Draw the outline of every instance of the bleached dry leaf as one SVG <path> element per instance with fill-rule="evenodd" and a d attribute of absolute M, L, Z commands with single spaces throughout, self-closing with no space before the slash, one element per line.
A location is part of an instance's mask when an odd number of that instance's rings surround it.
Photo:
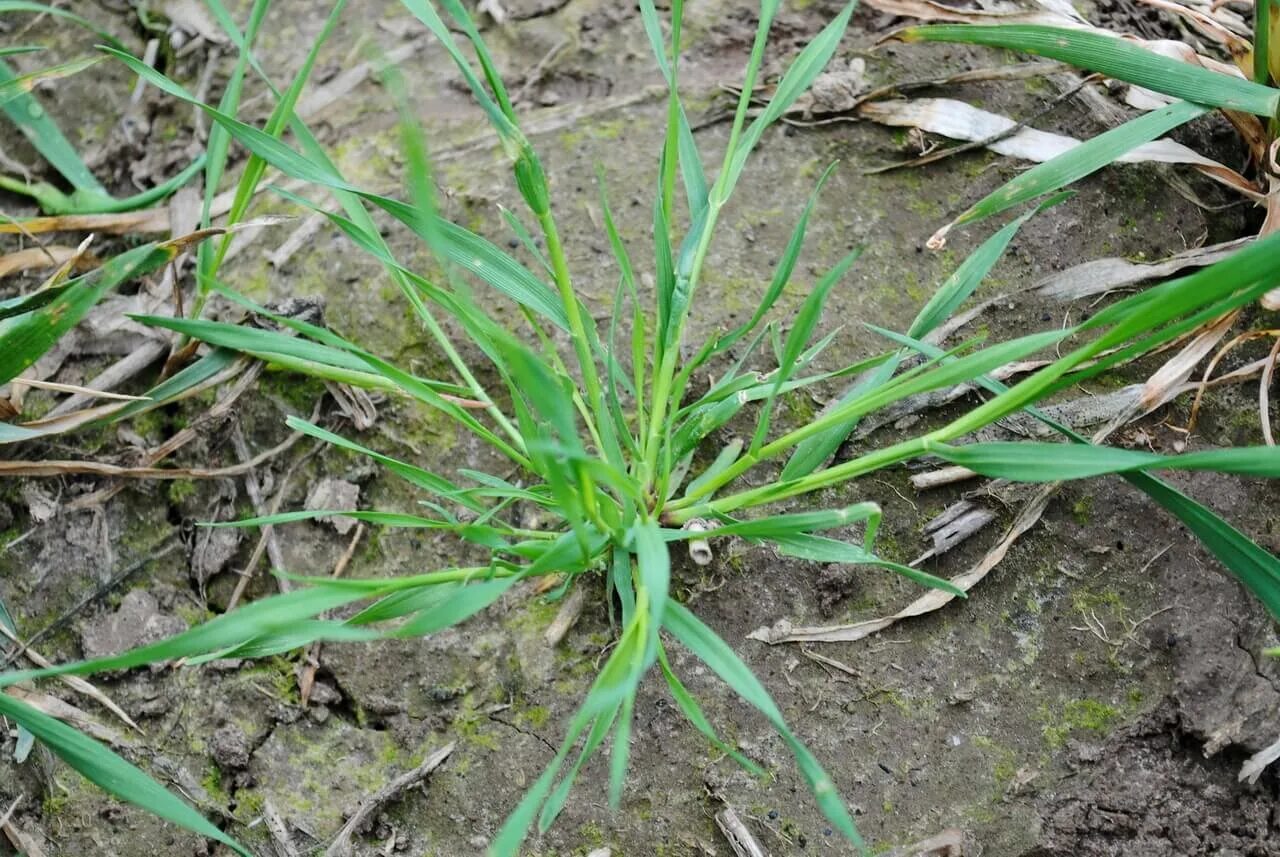
<path fill-rule="evenodd" d="M 23 271 L 46 268 L 52 265 L 62 265 L 75 256 L 76 248 L 60 245 L 48 245 L 43 247 L 32 247 L 0 256 L 0 278 Z"/>
<path fill-rule="evenodd" d="M 987 140 L 1008 132 L 1018 124 L 1013 120 L 955 99 L 922 98 L 906 100 L 866 102 L 858 108 L 859 114 L 878 123 L 896 127 L 909 127 L 968 142 Z M 1210 177 L 1253 199 L 1261 200 L 1262 196 L 1251 182 L 1230 168 L 1172 140 L 1160 139 L 1134 148 L 1115 160 L 1124 163 L 1161 163 L 1190 165 Z M 1030 128 L 1023 128 L 985 147 L 1000 154 L 1040 163 L 1058 156 L 1080 145 L 1080 141 L 1072 137 Z"/>
<path fill-rule="evenodd" d="M 492 18 L 494 22 L 500 25 L 506 22 L 508 15 L 499 0 L 479 0 L 477 7 L 477 11 L 484 14 L 488 14 Z"/>
<path fill-rule="evenodd" d="M 1080 26 L 1080 16 L 1072 10 L 1072 16 L 1063 15 L 1061 11 L 1049 10 L 1030 12 L 1010 6 L 995 10 L 983 9 L 960 9 L 932 0 L 865 0 L 865 5 L 883 13 L 896 16 L 914 18 L 928 22 L 942 22 L 980 24 L 1033 24 L 1064 27 Z"/>
<path fill-rule="evenodd" d="M 153 208 L 136 211 L 106 214 L 76 215 L 39 217 L 23 220 L 20 225 L 12 222 L 0 222 L 0 234 L 19 234 L 23 232 L 38 234 L 59 231 L 89 231 L 97 233 L 116 234 L 169 233 L 169 214 L 167 208 Z"/>
<path fill-rule="evenodd" d="M 1265 768 L 1280 759 L 1280 737 L 1275 742 L 1247 759 L 1242 766 L 1238 776 L 1238 781 L 1243 782 L 1247 781 L 1251 784 L 1256 783 Z"/>
<path fill-rule="evenodd" d="M 1210 354 L 1229 330 L 1239 315 L 1239 309 L 1221 317 L 1211 324 L 1202 327 L 1196 336 L 1149 378 L 1144 385 L 1138 404 L 1144 412 L 1148 412 L 1172 400 L 1178 393 L 1200 361 Z"/>
<path fill-rule="evenodd" d="M 1111 257 L 1090 261 L 1050 275 L 1034 285 L 1034 291 L 1044 296 L 1066 301 L 1089 297 L 1143 282 L 1165 278 L 1187 268 L 1204 267 L 1226 258 L 1253 239 L 1249 237 L 1228 242 L 1196 248 L 1176 254 L 1158 262 L 1138 263 L 1118 257 Z"/>
<path fill-rule="evenodd" d="M 85 395 L 91 398 L 103 398 L 121 401 L 149 401 L 149 397 L 114 393 L 95 390 L 77 385 L 46 381 L 32 380 L 21 380 L 22 385 L 38 389 Z"/>
<path fill-rule="evenodd" d="M 1136 0 L 1140 4 L 1163 10 L 1182 18 L 1190 23 L 1202 34 L 1227 48 L 1233 57 L 1241 57 L 1251 51 L 1250 41 L 1235 33 L 1210 13 L 1170 0 Z"/>

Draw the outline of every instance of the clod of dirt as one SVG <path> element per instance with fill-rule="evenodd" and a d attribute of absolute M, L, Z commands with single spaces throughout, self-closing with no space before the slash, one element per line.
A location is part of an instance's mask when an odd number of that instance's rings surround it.
<path fill-rule="evenodd" d="M 162 612 L 155 597 L 145 590 L 135 589 L 126 594 L 117 612 L 88 621 L 81 632 L 81 645 L 86 658 L 97 658 L 115 654 L 186 631 L 186 625 L 180 618 Z"/>
<path fill-rule="evenodd" d="M 1234 767 L 1219 761 L 1206 762 L 1194 741 L 1178 740 L 1178 718 L 1172 707 L 1168 707 L 1114 737 L 1101 752 L 1078 752 L 1080 774 L 1065 781 L 1045 811 L 1040 844 L 1021 857 L 1065 857 L 1069 855 L 1095 855 L 1099 857 L 1130 857 L 1234 855 L 1273 857 L 1280 854 L 1280 827 L 1272 809 L 1275 782 L 1250 789 L 1234 784 Z"/>
<path fill-rule="evenodd" d="M 248 766 L 252 750 L 248 736 L 235 724 L 227 724 L 217 730 L 211 737 L 209 747 L 212 757 L 221 770 L 229 772 L 241 770 Z"/>
<path fill-rule="evenodd" d="M 314 484 L 306 499 L 305 508 L 310 511 L 354 511 L 357 507 L 360 489 L 356 484 L 342 479 L 326 478 Z M 356 520 L 348 516 L 338 515 L 325 518 L 324 522 L 331 526 L 340 534 L 345 535 L 355 526 Z"/>
<path fill-rule="evenodd" d="M 202 529 L 198 534 L 191 552 L 190 563 L 190 574 L 193 581 L 203 589 L 208 580 L 225 569 L 234 556 L 243 537 L 242 531 L 234 528 Z"/>
<path fill-rule="evenodd" d="M 21 492 L 23 500 L 27 506 L 29 515 L 34 523 L 45 523 L 56 515 L 60 507 L 57 497 L 34 482 L 28 482 L 22 486 Z"/>
<path fill-rule="evenodd" d="M 1277 723 L 1280 719 L 1280 687 L 1264 674 L 1271 665 L 1258 663 L 1250 651 L 1241 645 L 1239 632 L 1228 613 L 1197 616 L 1197 621 L 1183 630 L 1188 639 L 1181 645 L 1175 694 L 1183 729 L 1205 743 L 1205 755 L 1212 755 L 1225 747 L 1237 745 L 1251 753 L 1260 750 L 1274 740 Z"/>
<path fill-rule="evenodd" d="M 819 596 L 819 607 L 821 615 L 826 619 L 835 615 L 841 602 L 858 589 L 858 578 L 856 569 L 852 566 L 838 565 L 823 565 L 818 572 L 816 586 Z"/>
<path fill-rule="evenodd" d="M 837 61 L 815 79 L 808 93 L 799 100 L 793 111 L 807 118 L 850 111 L 857 105 L 858 97 L 869 89 L 866 71 L 866 62 L 861 58 L 855 57 L 849 59 L 846 66 Z"/>

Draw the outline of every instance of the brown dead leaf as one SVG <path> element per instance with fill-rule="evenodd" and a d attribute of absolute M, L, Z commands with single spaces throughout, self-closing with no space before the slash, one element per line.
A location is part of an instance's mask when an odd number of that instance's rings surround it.
<path fill-rule="evenodd" d="M 62 265 L 76 256 L 76 248 L 60 245 L 48 245 L 40 247 L 33 247 L 0 256 L 0 278 L 16 273 L 36 269 L 46 268 L 52 265 Z M 97 259 L 87 258 L 82 260 L 80 269 L 84 270 L 96 266 Z"/>

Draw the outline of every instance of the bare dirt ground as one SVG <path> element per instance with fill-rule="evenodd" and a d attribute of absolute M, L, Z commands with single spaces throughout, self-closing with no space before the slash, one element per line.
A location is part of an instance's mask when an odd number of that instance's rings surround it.
<path fill-rule="evenodd" d="M 741 652 L 834 778 L 876 850 L 889 850 L 951 827 L 964 832 L 964 855 L 1039 857 L 1074 855 L 1280 855 L 1280 780 L 1271 772 L 1253 786 L 1235 781 L 1241 760 L 1280 735 L 1280 665 L 1259 655 L 1277 640 L 1274 625 L 1176 523 L 1119 480 L 1069 485 L 969 599 L 855 643 L 766 646 L 746 634 L 784 619 L 802 625 L 849 622 L 891 613 L 918 594 L 909 583 L 870 569 L 827 569 L 738 545 L 707 567 L 679 566 L 675 591 Z M 321 851 L 358 802 L 450 741 L 458 748 L 424 785 L 388 805 L 355 840 L 355 854 L 477 855 L 548 759 L 611 637 L 602 590 L 590 590 L 582 619 L 556 648 L 542 636 L 557 607 L 520 588 L 482 616 L 425 640 L 323 648 L 308 705 L 299 700 L 300 657 L 135 672 L 95 679 L 143 728 L 124 751 L 264 855 L 274 853 L 261 817 L 268 804 L 285 820 L 300 854 Z M 1022 167 L 976 152 L 922 170 L 865 176 L 860 171 L 919 151 L 916 141 L 864 122 L 770 131 L 726 217 L 693 336 L 721 327 L 748 313 L 819 171 L 840 159 L 816 214 L 798 279 L 807 280 L 858 243 L 867 251 L 832 299 L 828 323 L 844 329 L 825 360 L 829 369 L 878 347 L 859 321 L 901 328 L 986 230 L 955 234 L 946 254 L 922 246 L 934 228 Z M 46 658 L 60 660 L 116 650 L 181 629 L 225 607 L 258 534 L 211 537 L 192 523 L 253 513 L 244 476 L 131 484 L 104 503 L 73 511 L 74 500 L 111 483 L 82 477 L 0 484 L 7 547 L 0 555 L 0 598 Z M 625 235 L 641 259 L 664 108 L 636 10 L 608 0 L 504 0 L 512 21 L 486 31 L 552 179 L 578 285 L 604 313 L 614 274 L 600 220 L 593 166 L 603 163 Z M 773 855 L 850 854 L 817 813 L 776 735 L 709 675 L 677 654 L 675 665 L 727 735 L 777 776 L 757 782 L 709 749 L 655 682 L 638 699 L 631 776 L 617 814 L 606 807 L 604 766 L 590 765 L 556 827 L 528 843 L 529 855 L 580 855 L 606 845 L 617 855 L 730 855 L 711 817 L 728 802 Z M 1185 199 L 1161 170 L 1130 166 L 1083 181 L 1075 198 L 1028 223 L 979 297 L 1011 292 L 1076 262 L 1109 255 L 1149 258 L 1246 233 L 1249 215 L 1240 207 L 1211 212 Z M 498 205 L 518 202 L 505 167 L 445 57 L 397 3 L 355 0 L 319 65 L 321 86 L 362 61 L 361 43 L 407 51 L 402 67 L 431 139 L 451 217 L 505 242 Z M 441 363 L 388 282 L 341 237 L 321 228 L 278 266 L 268 261 L 298 223 L 256 234 L 227 270 L 227 281 L 258 299 L 321 297 L 329 325 L 424 374 Z M 205 427 L 172 463 L 213 467 L 238 463 L 237 431 L 253 455 L 286 440 L 285 414 L 310 414 L 374 447 L 442 469 L 492 464 L 465 438 L 403 402 L 382 402 L 373 427 L 357 432 L 321 386 L 269 370 L 226 419 Z M 41 750 L 18 767 L 8 733 L 0 735 L 0 812 L 17 798 L 13 823 L 47 855 L 187 855 L 211 853 L 206 843 L 102 795 Z M 58 85 L 50 108 L 113 189 L 173 172 L 191 156 L 193 114 L 150 90 L 130 112 L 131 77 L 108 64 Z M 726 136 L 717 84 L 738 81 L 755 25 L 749 2 L 690 3 L 685 74 L 703 153 L 716 158 Z M 388 193 L 402 182 L 394 117 L 380 89 L 367 81 L 309 118 L 353 181 Z M 254 472 L 258 490 L 293 510 L 326 477 L 358 487 L 361 507 L 410 510 L 416 498 L 393 478 L 348 455 L 301 441 Z M 824 506 L 872 498 L 885 507 L 887 556 L 908 562 L 929 546 L 922 527 L 972 485 L 915 493 L 901 468 L 821 497 Z M 876 84 L 1013 59 L 944 46 L 871 48 L 896 21 L 868 10 L 858 11 L 838 59 L 863 58 Z M 127 462 L 197 418 L 210 398 L 163 410 L 124 429 L 84 433 L 17 449 L 19 458 L 90 458 Z M 1278 548 L 1275 485 L 1207 475 L 1173 480 L 1268 548 Z M 347 573 L 364 577 L 419 572 L 458 560 L 452 543 L 429 534 L 375 530 L 360 539 Z M 287 81 L 328 11 L 303 0 L 275 4 L 258 52 L 277 81 Z M 1261 441 L 1252 389 L 1210 393 L 1193 446 Z M 294 524 L 275 533 L 286 568 L 305 575 L 329 573 L 352 539 L 324 524 Z M 1092 310 L 1018 295 L 981 320 L 995 336 L 1037 329 Z M 1066 85 L 1055 79 L 967 86 L 950 94 L 1020 117 Z M 978 493 L 996 523 L 925 567 L 943 576 L 963 571 L 999 539 L 1022 498 Z M 819 29 L 840 4 L 813 0 L 783 10 L 769 57 L 773 70 Z M 215 94 L 229 69 L 229 49 L 171 57 L 165 71 L 193 88 L 211 61 Z M 1189 408 L 1179 402 L 1119 441 L 1168 449 Z M 1103 126 L 1074 98 L 1040 124 L 1084 135 Z M 87 1 L 75 5 L 142 52 L 133 17 Z M 19 40 L 54 43 L 70 59 L 90 43 L 45 22 Z M 60 377 L 74 381 L 100 372 L 108 356 L 74 355 Z M 1230 146 L 1225 128 L 1207 120 L 1186 130 L 1203 147 Z M 7 128 L 0 139 L 8 155 L 33 164 L 34 157 Z M 268 595 L 277 584 L 260 566 L 247 597 Z M 392 236 L 405 264 L 424 264 L 423 250 Z M 1144 365 L 1099 383 L 1096 393 L 1143 377 Z M 822 404 L 801 399 L 787 413 L 798 424 Z M 1183 175 L 1209 204 L 1232 201 Z M 854 443 L 880 443 L 898 430 L 892 424 Z M 2 198 L 7 213 L 31 213 L 17 197 Z M 271 107 L 260 98 L 246 112 L 261 121 Z M 283 202 L 264 197 L 260 211 L 287 211 Z"/>

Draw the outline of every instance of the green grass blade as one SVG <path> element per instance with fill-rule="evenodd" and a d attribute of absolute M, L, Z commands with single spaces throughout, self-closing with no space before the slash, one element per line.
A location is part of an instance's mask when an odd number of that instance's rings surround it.
<path fill-rule="evenodd" d="M 8 382 L 29 367 L 84 316 L 104 295 L 124 282 L 157 270 L 174 257 L 176 250 L 172 245 L 148 244 L 120 254 L 98 269 L 69 282 L 50 302 L 32 312 L 0 322 L 0 383 Z"/>
<path fill-rule="evenodd" d="M 754 454 L 763 444 L 769 429 L 770 418 L 777 395 L 799 365 L 799 360 L 820 320 L 827 296 L 862 253 L 862 248 L 857 248 L 840 260 L 812 289 L 799 310 L 784 342 L 772 388 L 760 413 L 749 451 Z"/>
<path fill-rule="evenodd" d="M 264 128 L 268 134 L 279 137 L 291 122 L 297 102 L 310 76 L 321 48 L 327 42 L 348 0 L 336 0 L 320 32 L 313 42 L 302 64 L 284 94 L 278 99 Z M 258 155 L 253 154 L 243 168 L 226 221 L 230 225 L 241 221 L 258 188 L 267 166 L 266 162 Z M 233 235 L 229 232 L 222 239 L 205 275 L 211 278 L 215 276 L 230 247 Z M 223 108 L 223 112 L 234 114 L 236 110 Z M 247 62 L 247 48 L 245 54 Z"/>
<path fill-rule="evenodd" d="M 123 50 L 126 46 L 108 32 L 84 17 L 58 6 L 26 0 L 0 0 L 0 14 L 21 13 L 28 13 L 55 16 L 70 22 L 87 30 L 106 43 Z"/>
<path fill-rule="evenodd" d="M 222 843 L 244 857 L 254 857 L 250 851 L 213 825 L 200 814 L 145 773 L 93 739 L 24 703 L 0 692 L 0 715 L 13 721 L 34 735 L 57 756 L 92 782 L 120 799 L 139 806 L 151 813 L 200 835 Z"/>
<path fill-rule="evenodd" d="M 761 113 L 746 130 L 737 146 L 729 164 L 724 199 L 736 184 L 748 158 L 766 130 L 783 115 L 808 88 L 825 67 L 838 48 L 856 4 L 856 0 L 847 5 L 797 56 L 777 84 L 772 98 Z"/>
<path fill-rule="evenodd" d="M 125 407 L 106 418 L 103 422 L 118 422 L 181 399 L 231 365 L 240 357 L 232 350 L 219 348 L 211 351 L 173 375 L 148 390 L 145 394 L 147 401 L 128 402 Z"/>
<path fill-rule="evenodd" d="M 0 108 L 45 160 L 76 189 L 104 196 L 108 195 L 106 190 L 93 175 L 46 110 L 35 97 L 29 94 L 24 94 L 5 102 Z M 11 66 L 0 60 L 0 85 L 17 79 Z"/>
<path fill-rule="evenodd" d="M 651 658 L 656 658 L 657 633 L 667 606 L 670 584 L 670 563 L 669 552 L 656 522 L 648 521 L 636 525 L 632 531 L 638 574 L 639 583 L 648 600 L 648 607 L 652 633 L 649 641 L 651 648 L 645 659 L 651 664 Z M 647 662 L 642 669 L 648 667 Z"/>
<path fill-rule="evenodd" d="M 429 635 L 462 622 L 494 603 L 522 578 L 518 574 L 508 577 L 478 582 L 461 587 L 442 603 L 421 612 L 391 633 L 397 638 L 409 638 Z"/>
<path fill-rule="evenodd" d="M 1263 549 L 1212 511 L 1147 472 L 1120 472 L 1121 477 L 1153 499 L 1195 533 L 1205 547 L 1261 601 L 1275 619 L 1280 620 L 1280 559 Z M 1088 440 L 1068 427 L 1048 417 L 1038 410 L 1028 406 L 1023 410 L 1076 444 L 1089 444 Z M 977 383 L 999 396 L 1009 392 L 1009 386 L 984 375 Z M 913 342 L 910 346 L 931 358 L 940 356 L 940 349 L 923 342 Z"/>
<path fill-rule="evenodd" d="M 562 810 L 569 796 L 571 790 L 583 766 L 599 748 L 608 734 L 622 705 L 622 700 L 596 716 L 575 761 L 560 782 L 547 798 L 538 819 L 538 833 L 545 833 Z"/>
<path fill-rule="evenodd" d="M 382 208 L 426 239 L 438 239 L 432 249 L 454 264 L 475 274 L 486 283 L 547 318 L 563 329 L 568 329 L 567 316 L 558 296 L 545 284 L 514 259 L 483 238 L 441 218 L 434 218 L 429 229 L 422 225 L 422 213 L 412 205 L 365 191 L 346 182 L 328 165 L 303 156 L 265 132 L 241 122 L 197 100 L 183 88 L 128 55 L 103 48 L 158 88 L 201 109 L 245 147 L 285 174 L 338 191 L 356 194 Z"/>
<path fill-rule="evenodd" d="M 766 773 L 761 767 L 721 740 L 695 699 L 684 686 L 670 666 L 664 647 L 659 650 L 659 665 L 673 698 L 690 724 L 716 749 L 730 757 L 752 776 L 761 777 Z"/>
<path fill-rule="evenodd" d="M 1268 84 L 1271 80 L 1269 61 L 1270 52 L 1271 12 L 1272 0 L 1255 0 L 1254 8 L 1253 67 L 1253 81 L 1260 84 Z"/>
<path fill-rule="evenodd" d="M 0 688 L 24 681 L 61 675 L 81 675 L 112 670 L 120 670 L 207 653 L 243 643 L 267 632 L 285 628 L 298 621 L 314 618 L 324 612 L 370 596 L 369 590 L 332 587 L 316 587 L 265 598 L 218 617 L 178 635 L 116 655 L 38 670 L 18 671 L 0 674 Z"/>
<path fill-rule="evenodd" d="M 1119 38 L 1086 30 L 1034 25 L 938 25 L 908 28 L 895 35 L 905 42 L 930 41 L 958 42 L 1004 48 L 1044 56 L 1197 104 L 1252 113 L 1265 117 L 1275 117 L 1280 110 L 1280 90 L 1169 58 Z"/>
<path fill-rule="evenodd" d="M 630 751 L 630 739 L 634 707 L 634 696 L 627 696 L 621 705 L 611 745 L 610 755 L 609 806 L 616 811 L 620 805 L 623 787 L 628 767 Z"/>
<path fill-rule="evenodd" d="M 971 296 L 1003 254 L 1014 236 L 1030 217 L 1066 199 L 1069 194 L 1058 194 L 1033 210 L 1012 221 L 985 241 L 966 258 L 938 289 L 916 316 L 909 330 L 909 335 L 918 338 L 924 337 L 946 320 Z M 861 418 L 856 416 L 802 442 L 788 460 L 782 471 L 782 480 L 796 479 L 811 473 L 828 460 L 856 427 Z M 897 369 L 904 354 L 900 352 L 863 377 L 842 394 L 837 406 L 844 404 L 886 383 Z"/>
<path fill-rule="evenodd" d="M 1110 164 L 1129 151 L 1207 112 L 1208 107 L 1181 100 L 1147 113 L 1088 140 L 1049 160 L 1029 169 L 970 207 L 930 240 L 934 243 L 953 226 L 978 221 L 1050 192 L 1058 190 Z"/>
<path fill-rule="evenodd" d="M 1022 482 L 1038 482 L 1078 479 L 1123 472 L 1153 470 L 1203 470 L 1266 478 L 1280 478 L 1280 448 L 1264 446 L 1231 448 L 1165 456 L 1141 451 L 1101 446 L 1034 442 L 989 442 L 958 446 L 929 444 L 930 451 L 951 462 L 987 476 Z"/>
<path fill-rule="evenodd" d="M 36 85 L 44 81 L 67 78 L 88 69 L 102 60 L 100 55 L 79 58 L 63 63 L 15 76 L 8 80 L 0 83 L 0 107 L 23 95 L 29 94 Z"/>
<path fill-rule="evenodd" d="M 411 484 L 440 496 L 452 499 L 465 495 L 459 487 L 445 478 L 418 467 L 385 455 L 297 417 L 289 416 L 286 421 L 288 427 L 331 444 L 366 457 L 382 464 L 398 476 Z"/>
<path fill-rule="evenodd" d="M 148 326 L 177 331 L 187 336 L 224 348 L 232 349 L 293 368 L 309 364 L 314 370 L 308 373 L 323 377 L 326 368 L 335 370 L 330 379 L 348 381 L 356 385 L 394 389 L 395 385 L 380 376 L 371 374 L 366 363 L 346 351 L 275 331 L 251 327 L 246 325 L 162 316 L 130 315 L 132 319 Z"/>
<path fill-rule="evenodd" d="M 1126 473 L 1124 478 L 1174 515 L 1200 539 L 1202 543 L 1264 606 L 1275 620 L 1280 622 L 1280 560 L 1247 537 L 1209 509 L 1160 480 L 1145 473 Z"/>
<path fill-rule="evenodd" d="M 773 307 L 788 283 L 798 261 L 811 216 L 823 186 L 838 163 L 833 161 L 823 173 L 810 194 L 779 260 L 769 285 L 749 320 L 738 328 L 715 340 L 713 345 L 707 349 L 706 355 L 692 361 L 694 369 L 711 356 L 724 352 L 753 330 Z"/>
<path fill-rule="evenodd" d="M 822 812 L 832 825 L 862 853 L 868 853 L 849 812 L 837 793 L 834 784 L 810 752 L 789 729 L 781 712 L 759 680 L 725 642 L 685 607 L 676 602 L 668 604 L 664 625 L 676 638 L 742 698 L 762 713 L 791 749 L 801 773 Z"/>
<path fill-rule="evenodd" d="M 743 450 L 743 442 L 741 438 L 734 438 L 720 450 L 716 457 L 703 473 L 690 482 L 687 489 L 687 493 L 698 493 L 703 486 L 716 478 L 735 462 Z"/>
<path fill-rule="evenodd" d="M 785 536 L 811 533 L 867 521 L 878 521 L 881 514 L 880 506 L 870 502 L 862 502 L 851 506 L 835 509 L 773 515 L 749 521 L 737 521 L 721 525 L 709 534 L 717 537 L 734 535 L 750 538 L 765 538 L 770 539 Z M 689 531 L 680 530 L 681 537 L 694 537 Z"/>
<path fill-rule="evenodd" d="M 254 0 L 244 34 L 241 34 L 219 0 L 209 0 L 209 7 L 240 52 L 219 102 L 219 112 L 233 117 L 238 111 L 247 68 L 253 64 L 252 48 L 270 5 L 270 0 Z M 227 164 L 230 151 L 231 136 L 228 129 L 216 124 L 211 130 L 206 145 L 204 193 L 200 224 L 203 229 L 211 225 L 212 205 Z M 205 299 L 204 283 L 210 282 L 216 272 L 215 253 L 211 246 L 203 245 L 197 256 L 197 283 L 199 290 L 194 314 L 199 315 Z M 147 67 L 140 63 L 132 67 L 135 72 Z M 150 75 L 141 75 L 156 85 Z"/>
<path fill-rule="evenodd" d="M 805 534 L 776 535 L 767 539 L 783 554 L 812 562 L 869 565 L 889 569 L 924 587 L 941 590 L 962 598 L 967 597 L 965 593 L 949 581 L 911 567 L 883 559 L 861 546 L 830 538 Z"/>

